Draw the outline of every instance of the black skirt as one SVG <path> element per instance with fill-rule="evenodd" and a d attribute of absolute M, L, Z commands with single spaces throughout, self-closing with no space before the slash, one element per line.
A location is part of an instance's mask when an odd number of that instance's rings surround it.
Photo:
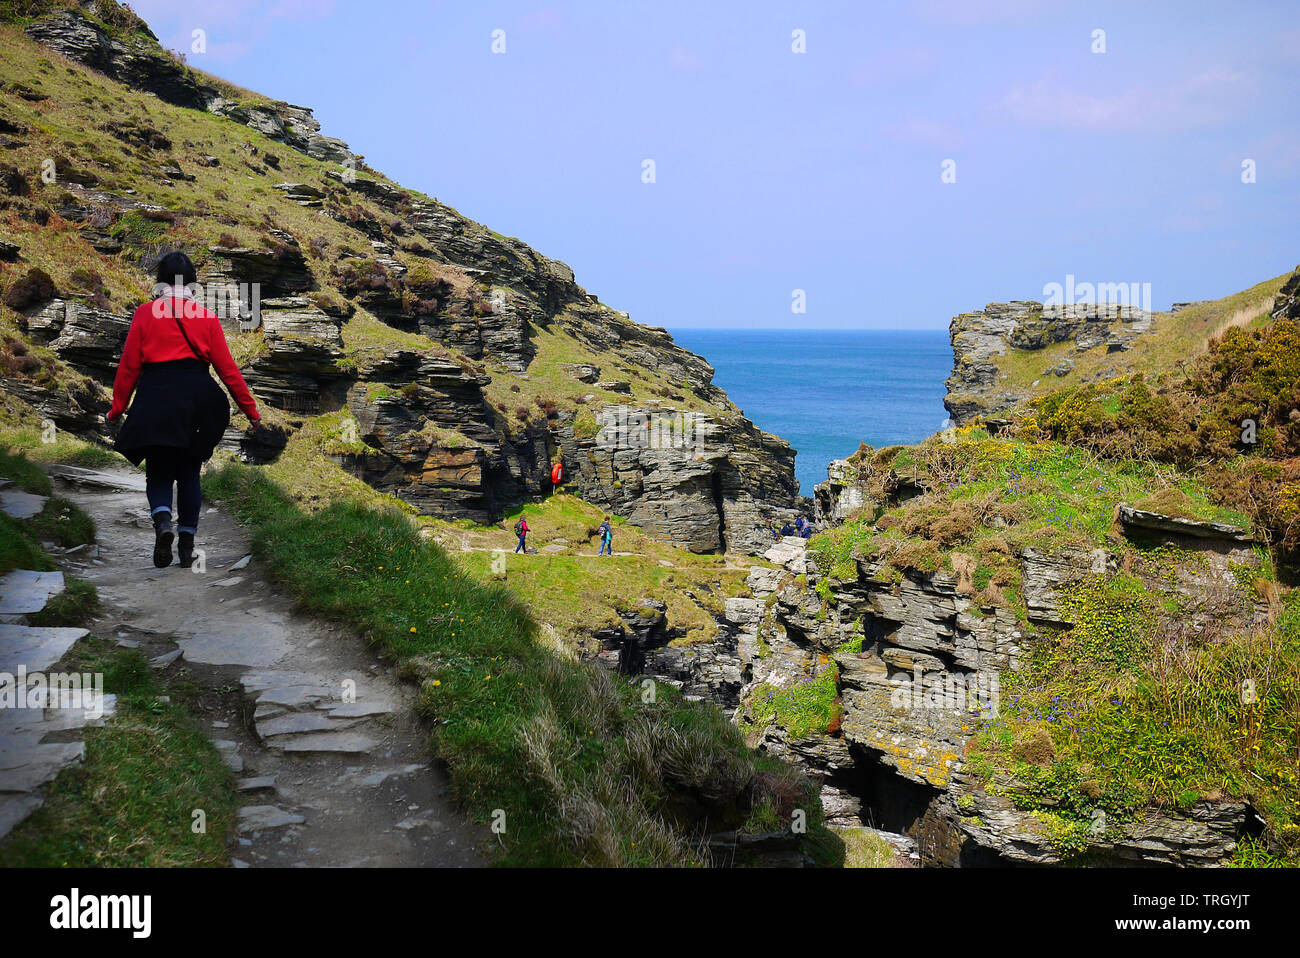
<path fill-rule="evenodd" d="M 183 359 L 167 362 L 144 364 L 126 420 L 115 442 L 115 449 L 135 465 L 146 459 L 151 448 L 180 450 L 201 461 L 209 459 L 229 424 L 230 408 L 224 392 L 208 372 L 208 365 L 197 359 Z"/>

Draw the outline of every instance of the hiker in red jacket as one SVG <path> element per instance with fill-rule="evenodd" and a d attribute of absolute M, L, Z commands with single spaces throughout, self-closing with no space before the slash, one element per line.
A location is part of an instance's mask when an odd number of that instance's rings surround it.
<path fill-rule="evenodd" d="M 515 553 L 522 551 L 527 555 L 526 538 L 529 528 L 525 518 L 521 516 L 515 524 L 514 529 L 515 533 L 518 537 L 518 544 Z"/>
<path fill-rule="evenodd" d="M 174 251 L 161 259 L 156 276 L 163 295 L 135 310 L 115 378 L 113 402 L 107 417 L 113 423 L 126 411 L 128 415 L 116 441 L 116 449 L 135 465 L 146 462 L 146 493 L 155 529 L 154 565 L 161 569 L 172 562 L 172 486 L 176 486 L 180 566 L 191 567 L 201 501 L 199 473 L 202 463 L 209 459 L 229 423 L 229 403 L 207 370 L 211 364 L 239 407 L 255 426 L 261 421 L 257 406 L 232 358 L 218 317 L 201 306 L 187 287 L 197 282 L 195 267 L 186 254 Z"/>

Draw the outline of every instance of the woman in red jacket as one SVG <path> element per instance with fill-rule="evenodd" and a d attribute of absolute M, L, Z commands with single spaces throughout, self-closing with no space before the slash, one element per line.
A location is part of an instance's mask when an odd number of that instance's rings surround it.
<path fill-rule="evenodd" d="M 211 455 L 229 424 L 229 404 L 207 369 L 212 364 L 234 400 L 255 426 L 260 420 L 258 409 L 229 351 L 218 317 L 198 304 L 188 286 L 197 283 L 195 267 L 185 253 L 173 252 L 161 259 L 156 274 L 163 295 L 135 310 L 115 379 L 113 402 L 107 418 L 112 423 L 123 414 L 134 390 L 135 395 L 115 448 L 134 464 L 146 461 L 146 492 L 155 529 L 154 565 L 160 569 L 171 563 L 173 484 L 176 488 L 179 565 L 191 566 L 201 501 L 199 469 Z"/>

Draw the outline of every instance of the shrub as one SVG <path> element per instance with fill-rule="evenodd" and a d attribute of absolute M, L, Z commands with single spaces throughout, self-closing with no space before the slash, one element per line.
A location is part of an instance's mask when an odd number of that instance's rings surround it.
<path fill-rule="evenodd" d="M 13 283 L 5 293 L 4 304 L 13 309 L 20 311 L 34 304 L 51 299 L 59 294 L 51 277 L 40 268 L 32 267 L 24 276 Z"/>

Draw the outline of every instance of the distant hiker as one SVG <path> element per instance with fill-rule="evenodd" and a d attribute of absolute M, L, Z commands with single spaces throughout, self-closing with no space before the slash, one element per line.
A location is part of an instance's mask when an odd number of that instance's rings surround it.
<path fill-rule="evenodd" d="M 802 537 L 806 523 L 804 517 L 801 515 L 797 517 L 795 524 L 795 533 Z"/>
<path fill-rule="evenodd" d="M 515 553 L 523 552 L 527 555 L 526 539 L 529 529 L 526 519 L 521 516 L 516 522 L 514 526 L 514 531 L 518 538 L 518 544 Z"/>
<path fill-rule="evenodd" d="M 795 530 L 788 520 L 787 520 L 780 530 L 781 537 L 786 537 L 795 535 Z"/>
<path fill-rule="evenodd" d="M 200 468 L 213 452 L 230 422 L 229 402 L 207 370 L 211 364 L 238 406 L 254 426 L 260 422 L 260 412 L 230 353 L 218 316 L 200 306 L 188 287 L 197 283 L 195 267 L 184 253 L 172 252 L 161 258 L 156 271 L 158 299 L 142 305 L 134 312 L 115 378 L 112 406 L 106 418 L 111 422 L 128 412 L 114 448 L 135 465 L 146 462 L 146 493 L 155 530 L 154 565 L 161 568 L 171 564 L 173 490 L 176 486 L 179 565 L 188 568 L 193 564 L 195 538 L 201 505 Z"/>
<path fill-rule="evenodd" d="M 599 555 L 612 554 L 612 525 L 610 516 L 606 515 L 598 530 L 601 545 Z"/>
<path fill-rule="evenodd" d="M 813 524 L 809 521 L 805 521 L 801 534 L 802 538 L 806 539 L 806 540 L 811 538 L 813 534 Z"/>

